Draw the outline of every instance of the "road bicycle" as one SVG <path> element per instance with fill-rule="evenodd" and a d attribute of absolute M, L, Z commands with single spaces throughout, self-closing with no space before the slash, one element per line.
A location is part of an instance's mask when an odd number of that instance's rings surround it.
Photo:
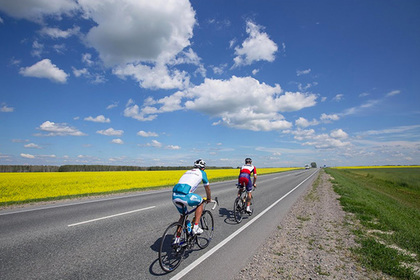
<path fill-rule="evenodd" d="M 247 206 L 247 193 L 244 185 L 236 184 L 237 188 L 239 193 L 240 191 L 240 195 L 235 199 L 234 204 L 233 210 L 234 214 L 234 218 L 237 223 L 241 222 L 243 217 L 245 214 L 250 216 L 252 215 L 254 210 L 253 207 L 253 195 L 251 198 L 250 209 L 251 207 L 251 211 L 249 214 L 246 210 Z M 255 187 L 253 187 L 253 190 L 255 190 Z"/>
<path fill-rule="evenodd" d="M 189 224 L 188 216 L 196 211 L 197 207 L 188 212 L 186 206 L 180 203 L 184 210 L 184 214 L 182 214 L 180 220 L 169 225 L 162 236 L 159 251 L 159 263 L 162 269 L 166 272 L 173 272 L 180 264 L 187 252 L 192 250 L 196 243 L 200 249 L 206 248 L 209 244 L 213 236 L 214 226 L 214 220 L 211 211 L 205 209 L 208 203 L 215 203 L 211 209 L 214 210 L 218 204 L 217 196 L 214 200 L 210 200 L 210 202 L 204 204 L 204 208 L 199 223 L 200 228 L 203 229 L 203 233 L 196 235 L 192 233 L 191 224 Z M 178 232 L 180 235 L 179 242 L 174 242 Z"/>

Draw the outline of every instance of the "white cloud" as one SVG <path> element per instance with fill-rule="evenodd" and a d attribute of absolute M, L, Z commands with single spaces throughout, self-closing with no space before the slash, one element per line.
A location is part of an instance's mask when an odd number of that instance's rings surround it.
<path fill-rule="evenodd" d="M 160 63 L 153 67 L 146 65 L 139 64 L 135 65 L 133 64 L 129 64 L 117 67 L 113 69 L 113 73 L 123 79 L 127 76 L 131 77 L 138 82 L 140 86 L 144 88 L 155 89 L 173 89 L 177 88 L 182 89 L 188 87 L 190 80 L 188 73 L 184 71 L 180 71 L 176 69 L 170 69 L 165 65 Z"/>
<path fill-rule="evenodd" d="M 305 128 L 305 127 L 317 125 L 320 123 L 315 119 L 311 120 L 313 121 L 308 121 L 308 120 L 302 117 L 299 118 L 299 119 L 295 121 L 295 123 L 297 126 Z"/>
<path fill-rule="evenodd" d="M 347 133 L 340 129 L 332 131 L 330 134 L 316 134 L 315 130 L 311 129 L 307 130 L 298 129 L 294 131 L 289 131 L 289 133 L 293 134 L 295 139 L 303 142 L 302 145 L 307 146 L 313 146 L 318 149 L 330 149 L 346 147 L 351 145 L 351 143 L 342 141 L 348 137 Z"/>
<path fill-rule="evenodd" d="M 338 94 L 332 99 L 337 102 L 338 102 L 342 100 L 344 96 L 343 94 Z"/>
<path fill-rule="evenodd" d="M 115 102 L 111 104 L 106 107 L 107 110 L 114 108 L 118 106 L 118 102 Z"/>
<path fill-rule="evenodd" d="M 124 144 L 123 140 L 122 140 L 118 138 L 119 139 L 113 139 L 111 142 L 115 144 Z"/>
<path fill-rule="evenodd" d="M 169 145 L 165 147 L 166 149 L 173 150 L 177 150 L 181 149 L 181 147 L 176 145 Z"/>
<path fill-rule="evenodd" d="M 120 136 L 125 132 L 122 130 L 116 130 L 112 128 L 109 128 L 105 130 L 101 130 L 95 131 L 99 134 L 105 135 L 108 136 Z"/>
<path fill-rule="evenodd" d="M 77 35 L 80 31 L 80 27 L 75 27 L 66 30 L 62 30 L 58 28 L 45 27 L 40 30 L 41 35 L 48 36 L 54 39 L 65 38 L 72 37 L 70 36 Z"/>
<path fill-rule="evenodd" d="M 230 80 L 220 80 L 206 79 L 201 85 L 190 88 L 183 92 L 179 91 L 172 95 L 156 100 L 151 98 L 147 99 L 141 108 L 131 100 L 128 103 L 124 112 L 125 116 L 134 118 L 141 121 L 149 121 L 155 119 L 159 113 L 170 112 L 183 109 L 198 111 L 205 113 L 212 117 L 221 119 L 214 124 L 223 124 L 232 127 L 257 131 L 267 131 L 291 128 L 292 124 L 284 119 L 280 112 L 298 111 L 304 108 L 314 106 L 316 102 L 317 95 L 297 92 L 283 92 L 278 84 L 273 87 L 260 82 L 252 77 L 246 77 L 242 78 L 233 76 Z"/>
<path fill-rule="evenodd" d="M 7 106 L 6 104 L 2 104 L 2 106 L 0 108 L 0 112 L 6 113 L 13 112 L 14 112 L 14 108 L 12 107 Z"/>
<path fill-rule="evenodd" d="M 140 131 L 136 134 L 143 137 L 158 137 L 158 134 L 154 132 L 146 132 L 141 130 L 142 131 Z"/>
<path fill-rule="evenodd" d="M 12 1 L 4 0 L 0 2 L 0 9 L 9 15 L 16 18 L 23 18 L 29 20 L 38 22 L 42 21 L 43 17 L 47 15 L 49 16 L 53 15 L 58 16 L 62 14 L 68 14 L 73 11 L 78 9 L 77 3 L 72 0 L 53 0 L 55 1 L 43 0 L 38 1 L 30 0 L 26 0 Z"/>
<path fill-rule="evenodd" d="M 94 118 L 91 116 L 84 118 L 85 121 L 89 121 L 101 123 L 109 123 L 110 121 L 110 119 L 105 117 L 106 116 L 100 115 L 98 115 L 98 116 Z"/>
<path fill-rule="evenodd" d="M 267 33 L 261 32 L 262 27 L 256 24 L 251 21 L 248 21 L 246 31 L 248 33 L 249 37 L 243 42 L 241 47 L 235 47 L 235 54 L 237 55 L 234 59 L 234 67 L 244 65 L 249 65 L 256 61 L 260 61 L 263 60 L 271 62 L 275 60 L 275 54 L 278 50 L 277 44 L 272 41 L 269 37 Z"/>
<path fill-rule="evenodd" d="M 309 74 L 311 71 L 311 69 L 308 69 L 304 70 L 297 70 L 296 72 L 298 77 L 299 76 Z"/>
<path fill-rule="evenodd" d="M 348 134 L 341 129 L 335 129 L 337 130 L 333 130 L 330 134 L 331 137 L 339 139 L 346 139 L 348 138 Z"/>
<path fill-rule="evenodd" d="M 67 74 L 62 70 L 60 69 L 55 65 L 50 62 L 52 61 L 48 59 L 44 59 L 29 67 L 23 68 L 20 69 L 20 74 L 24 76 L 29 77 L 46 78 L 51 80 L 52 81 L 60 83 L 66 83 L 68 74 Z"/>
<path fill-rule="evenodd" d="M 320 119 L 325 122 L 336 121 L 340 119 L 339 115 L 335 114 L 329 114 L 329 115 L 324 113 L 322 114 Z"/>
<path fill-rule="evenodd" d="M 87 135 L 73 127 L 68 126 L 66 123 L 56 123 L 48 121 L 45 121 L 38 129 L 42 131 L 48 132 L 48 134 L 38 134 L 35 136 L 84 136 Z"/>
<path fill-rule="evenodd" d="M 38 145 L 34 143 L 30 143 L 23 146 L 26 148 L 31 148 L 40 149 L 42 148 Z"/>
<path fill-rule="evenodd" d="M 397 95 L 401 93 L 401 91 L 399 90 L 395 90 L 390 92 L 386 95 L 387 97 Z"/>
<path fill-rule="evenodd" d="M 146 144 L 146 146 L 154 147 L 157 148 L 161 148 L 162 146 L 162 144 L 156 140 L 152 140 L 152 142 Z"/>
<path fill-rule="evenodd" d="M 152 1 L 144 0 L 131 1 L 133 0 L 116 1 L 108 0 L 99 1 L 79 0 L 79 4 L 82 8 L 86 17 L 94 21 L 96 25 L 92 27 L 86 36 L 87 43 L 98 51 L 101 59 L 109 66 L 127 63 L 159 61 L 168 61 L 172 59 L 185 48 L 190 45 L 190 39 L 193 34 L 193 28 L 196 23 L 194 10 L 188 0 L 156 0 Z"/>
<path fill-rule="evenodd" d="M 21 153 L 20 156 L 24 158 L 30 159 L 34 159 L 36 157 L 34 155 Z"/>

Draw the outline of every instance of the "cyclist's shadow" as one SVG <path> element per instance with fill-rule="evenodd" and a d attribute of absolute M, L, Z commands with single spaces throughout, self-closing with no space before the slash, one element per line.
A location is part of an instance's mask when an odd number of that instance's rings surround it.
<path fill-rule="evenodd" d="M 224 222 L 227 224 L 232 225 L 236 225 L 238 224 L 235 219 L 234 217 L 234 213 L 232 209 L 229 209 L 220 207 L 219 209 L 219 213 L 220 217 L 225 217 Z M 248 217 L 246 216 L 244 216 L 243 219 L 248 219 Z"/>
<path fill-rule="evenodd" d="M 158 276 L 162 276 L 168 274 L 168 272 L 163 272 L 159 264 L 159 258 L 156 258 L 151 264 L 149 267 L 149 271 L 151 275 Z M 150 247 L 151 249 L 157 253 L 159 252 L 162 237 L 159 237 Z M 196 251 L 203 250 L 199 248 L 195 248 L 197 247 L 195 245 L 193 248 L 186 250 L 184 255 L 183 258 L 186 259 L 190 256 L 190 254 Z"/>

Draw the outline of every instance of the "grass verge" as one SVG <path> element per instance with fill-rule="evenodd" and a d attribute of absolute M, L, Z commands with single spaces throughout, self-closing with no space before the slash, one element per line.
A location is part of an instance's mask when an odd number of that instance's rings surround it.
<path fill-rule="evenodd" d="M 340 201 L 345 211 L 353 213 L 361 225 L 355 232 L 360 247 L 354 249 L 362 264 L 372 269 L 381 271 L 391 276 L 401 279 L 420 279 L 419 267 L 420 257 L 420 168 L 370 169 L 339 169 L 327 168 L 326 172 L 333 177 L 334 190 L 340 195 Z"/>

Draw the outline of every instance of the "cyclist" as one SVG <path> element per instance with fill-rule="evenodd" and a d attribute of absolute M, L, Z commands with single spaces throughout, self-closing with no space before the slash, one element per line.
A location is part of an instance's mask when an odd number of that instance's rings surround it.
<path fill-rule="evenodd" d="M 204 160 L 199 159 L 194 162 L 194 168 L 184 173 L 177 184 L 173 188 L 172 200 L 180 214 L 183 214 L 183 207 L 177 203 L 180 203 L 186 207 L 188 206 L 193 207 L 197 207 L 193 221 L 193 226 L 192 230 L 193 234 L 200 234 L 204 231 L 198 225 L 201 215 L 203 211 L 203 198 L 199 195 L 194 193 L 201 181 L 203 183 L 206 193 L 207 198 L 206 202 L 209 202 L 211 199 L 211 194 L 208 177 L 205 171 L 206 164 Z M 182 215 L 180 219 L 181 222 Z"/>
<path fill-rule="evenodd" d="M 246 211 L 249 215 L 251 212 L 250 206 L 252 195 L 252 190 L 254 186 L 256 189 L 257 172 L 256 168 L 252 164 L 252 160 L 251 158 L 247 158 L 245 159 L 245 163 L 246 164 L 241 167 L 240 172 L 238 179 L 238 184 L 242 186 L 244 185 L 246 186 L 247 196 L 247 206 Z M 253 174 L 253 182 L 251 182 L 251 174 Z M 240 196 L 240 190 L 238 190 L 238 196 Z"/>

